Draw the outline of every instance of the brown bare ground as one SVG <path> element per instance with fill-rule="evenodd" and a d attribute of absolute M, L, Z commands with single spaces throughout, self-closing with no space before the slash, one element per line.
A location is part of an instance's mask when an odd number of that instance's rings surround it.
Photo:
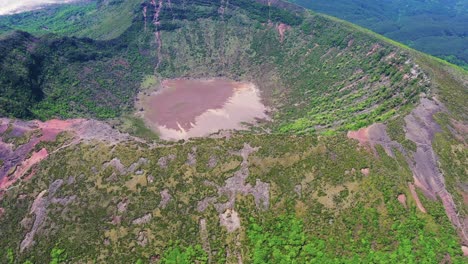
<path fill-rule="evenodd" d="M 280 42 L 282 43 L 284 41 L 285 37 L 285 33 L 286 31 L 291 29 L 291 26 L 288 25 L 283 23 L 279 23 L 276 27 L 277 30 L 280 36 Z"/>
<path fill-rule="evenodd" d="M 399 197 L 397 198 L 400 203 L 405 207 L 403 208 L 407 208 L 406 200 L 406 196 L 405 194 L 401 194 L 397 196 Z"/>
<path fill-rule="evenodd" d="M 131 139 L 141 141 L 141 140 L 133 138 L 126 134 L 123 134 L 111 128 L 108 124 L 93 120 L 78 119 L 62 120 L 53 119 L 45 122 L 37 121 L 27 121 L 11 120 L 3 117 L 0 121 L 0 129 L 6 131 L 5 127 L 11 127 L 8 137 L 19 137 L 23 136 L 27 133 L 31 134 L 29 141 L 17 147 L 11 144 L 3 142 L 3 138 L 0 138 L 0 159 L 4 162 L 0 169 L 0 191 L 4 190 L 12 185 L 38 163 L 46 158 L 49 154 L 59 149 L 47 149 L 43 148 L 39 152 L 31 153 L 36 146 L 41 142 L 48 142 L 55 141 L 57 136 L 63 132 L 69 132 L 73 139 L 61 148 L 84 141 L 94 140 L 95 139 L 113 144 Z M 27 178 L 33 177 L 34 172 L 31 172 Z M 32 157 L 28 158 L 29 154 Z"/>
<path fill-rule="evenodd" d="M 408 186 L 412 196 L 416 203 L 417 207 L 421 212 L 426 213 L 428 212 L 426 210 L 419 199 L 417 192 L 416 192 L 414 184 L 410 183 L 408 183 Z"/>

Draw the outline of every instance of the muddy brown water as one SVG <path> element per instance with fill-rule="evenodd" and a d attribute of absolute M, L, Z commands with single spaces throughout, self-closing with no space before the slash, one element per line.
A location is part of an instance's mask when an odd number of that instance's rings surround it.
<path fill-rule="evenodd" d="M 173 79 L 163 81 L 160 89 L 152 93 L 143 100 L 143 114 L 145 121 L 159 132 L 161 139 L 174 140 L 205 136 L 223 130 L 241 130 L 246 128 L 243 123 L 255 123 L 257 119 L 267 119 L 266 108 L 261 102 L 260 93 L 253 83 L 239 82 L 223 79 Z"/>

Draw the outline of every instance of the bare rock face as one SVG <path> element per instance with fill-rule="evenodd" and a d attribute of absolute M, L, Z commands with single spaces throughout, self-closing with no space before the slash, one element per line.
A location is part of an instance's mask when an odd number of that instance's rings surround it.
<path fill-rule="evenodd" d="M 132 164 L 127 168 L 121 163 L 120 159 L 116 158 L 113 158 L 113 159 L 103 165 L 103 169 L 110 167 L 114 168 L 120 176 L 121 175 L 122 175 L 130 173 L 134 173 L 138 175 L 144 174 L 142 170 L 137 171 L 138 168 L 142 165 L 148 164 L 148 160 L 144 158 L 141 158 L 136 162 Z"/>
<path fill-rule="evenodd" d="M 237 212 L 232 209 L 227 209 L 224 213 L 219 215 L 221 225 L 227 228 L 228 232 L 233 232 L 239 228 L 241 227 L 240 219 Z"/>
<path fill-rule="evenodd" d="M 24 228 L 30 228 L 29 232 L 26 235 L 20 245 L 20 251 L 22 252 L 30 247 L 34 244 L 34 237 L 37 232 L 41 229 L 47 217 L 47 207 L 51 204 L 57 204 L 66 205 L 75 200 L 76 196 L 65 197 L 59 198 L 55 197 L 58 191 L 63 184 L 64 181 L 62 179 L 58 179 L 50 184 L 48 190 L 44 190 L 38 194 L 33 203 L 30 210 L 30 215 L 35 215 L 34 219 L 27 217 L 21 221 Z"/>
<path fill-rule="evenodd" d="M 140 231 L 137 237 L 137 244 L 143 247 L 145 247 L 148 243 L 148 239 L 146 233 L 147 232 L 141 231 Z"/>
<path fill-rule="evenodd" d="M 128 204 L 128 200 L 126 199 L 124 199 L 118 203 L 117 208 L 117 209 L 119 213 L 123 213 L 127 210 Z"/>
<path fill-rule="evenodd" d="M 250 174 L 248 166 L 248 158 L 250 154 L 258 150 L 258 148 L 253 148 L 248 144 L 245 143 L 243 148 L 237 154 L 243 158 L 240 169 L 233 174 L 233 176 L 227 179 L 224 186 L 215 186 L 218 190 L 218 197 L 226 196 L 228 197 L 228 201 L 224 203 L 216 203 L 217 197 L 208 197 L 199 202 L 197 206 L 198 211 L 202 212 L 212 203 L 216 209 L 220 214 L 231 208 L 234 208 L 236 196 L 237 194 L 248 195 L 253 195 L 257 208 L 264 210 L 268 209 L 269 205 L 269 192 L 270 184 L 261 181 L 257 178 L 255 186 L 245 182 L 249 175 Z M 205 183 L 209 185 L 214 185 L 211 183 Z"/>
<path fill-rule="evenodd" d="M 296 185 L 294 188 L 295 193 L 300 197 L 302 197 L 302 186 L 299 184 L 300 185 Z"/>
<path fill-rule="evenodd" d="M 213 168 L 216 167 L 218 161 L 215 156 L 210 156 L 210 158 L 207 165 L 208 165 L 209 168 Z"/>
<path fill-rule="evenodd" d="M 176 155 L 172 154 L 171 154 L 166 157 L 161 157 L 158 161 L 158 165 L 162 168 L 166 168 L 168 167 L 168 163 L 171 161 L 173 161 L 176 157 Z"/>
<path fill-rule="evenodd" d="M 141 217 L 133 220 L 132 223 L 132 224 L 136 225 L 140 225 L 145 224 L 150 222 L 152 218 L 152 214 L 150 213 L 148 213 Z"/>
<path fill-rule="evenodd" d="M 196 159 L 196 148 L 194 148 L 196 147 L 192 148 L 192 152 L 188 153 L 187 157 L 187 161 L 186 164 L 190 165 L 188 166 L 192 166 L 196 165 L 197 160 Z"/>
<path fill-rule="evenodd" d="M 55 119 L 44 122 L 38 121 L 27 121 L 11 120 L 3 117 L 0 121 L 0 159 L 4 162 L 0 168 L 0 191 L 7 189 L 20 179 L 24 177 L 28 179 L 34 175 L 34 166 L 46 158 L 52 153 L 62 148 L 84 142 L 88 142 L 92 140 L 97 140 L 105 142 L 109 144 L 115 144 L 123 141 L 132 140 L 141 142 L 141 140 L 119 132 L 113 129 L 107 124 L 101 121 L 80 119 L 59 120 Z M 53 149 L 46 147 L 37 152 L 32 152 L 40 142 L 51 142 L 56 141 L 57 137 L 63 133 L 67 133 L 67 139 L 63 146 Z M 13 140 L 17 146 L 11 143 L 6 143 L 8 139 Z M 27 174 L 30 169 L 31 173 Z"/>
<path fill-rule="evenodd" d="M 428 198 L 435 200 L 440 196 L 447 215 L 452 223 L 457 229 L 460 236 L 464 244 L 468 244 L 468 230 L 462 222 L 458 215 L 455 203 L 452 196 L 446 189 L 444 175 L 439 171 L 438 158 L 432 146 L 435 133 L 442 131 L 440 127 L 434 119 L 433 115 L 439 112 L 446 111 L 445 107 L 434 98 L 431 100 L 426 98 L 422 98 L 419 105 L 408 115 L 404 118 L 405 122 L 405 137 L 415 143 L 417 147 L 415 152 L 408 155 L 403 147 L 397 142 L 391 140 L 386 132 L 386 126 L 383 124 L 375 124 L 357 131 L 352 131 L 348 132 L 348 138 L 357 139 L 362 146 L 369 146 L 375 151 L 374 145 L 381 145 L 389 156 L 394 157 L 393 149 L 397 149 L 404 155 L 409 166 L 413 174 L 414 184 L 409 183 L 409 188 L 413 197 L 416 201 L 418 209 L 422 212 L 426 212 L 426 210 L 420 201 L 415 190 L 415 186 L 421 189 Z"/>
<path fill-rule="evenodd" d="M 159 207 L 164 209 L 171 200 L 172 196 L 170 194 L 168 189 L 164 189 L 164 190 L 160 192 L 161 197 L 161 201 L 159 205 Z"/>

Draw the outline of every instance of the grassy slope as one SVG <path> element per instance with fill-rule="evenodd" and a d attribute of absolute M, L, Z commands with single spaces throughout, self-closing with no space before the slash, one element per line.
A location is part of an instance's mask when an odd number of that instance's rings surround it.
<path fill-rule="evenodd" d="M 52 32 L 56 34 L 68 36 L 88 37 L 99 40 L 105 40 L 117 38 L 130 27 L 135 12 L 139 7 L 141 1 L 137 0 L 119 1 L 95 1 L 76 4 L 64 5 L 59 5 L 55 7 L 37 11 L 29 12 L 8 16 L 0 16 L 0 35 L 5 34 L 13 30 L 19 30 L 28 32 L 37 35 L 43 35 Z"/>
<path fill-rule="evenodd" d="M 311 9 L 347 20 L 372 30 L 393 39 L 407 44 L 417 49 L 446 59 L 452 62 L 466 67 L 468 60 L 466 50 L 466 26 L 468 5 L 462 1 L 400 1 L 398 0 L 386 1 L 377 5 L 371 2 L 359 0 L 349 1 L 336 1 L 332 3 L 325 1 L 295 0 L 297 1 L 291 1 Z"/>
<path fill-rule="evenodd" d="M 281 262 L 291 263 L 290 257 L 299 261 L 348 263 L 389 261 L 397 264 L 411 259 L 415 262 L 442 260 L 448 252 L 453 262 L 462 262 L 458 239 L 439 203 L 422 199 L 429 214 L 420 214 L 408 192 L 407 182 L 411 180 L 411 173 L 402 157 L 391 159 L 380 148 L 378 158 L 348 141 L 341 133 L 335 136 L 237 135 L 230 139 L 206 139 L 150 149 L 144 144 L 129 143 L 111 147 L 100 144 L 84 144 L 58 152 L 43 163 L 33 179 L 8 192 L 0 204 L 7 212 L 0 220 L 0 243 L 2 263 L 11 255 L 19 262 L 26 260 L 42 263 L 51 260 L 51 252 L 73 261 L 96 261 L 135 262 L 139 259 L 145 263 L 152 257 L 161 258 L 168 263 L 176 257 L 185 258 L 188 262 L 210 258 L 213 262 L 236 261 L 239 254 L 247 263 Z M 310 93 L 322 94 L 322 90 L 307 89 L 307 85 L 291 77 L 290 67 L 297 57 L 288 58 L 296 53 L 301 54 L 317 42 L 326 47 L 306 59 L 303 65 L 317 68 L 326 66 L 332 77 L 303 68 L 302 77 L 329 82 L 331 87 L 338 82 L 339 70 L 333 70 L 343 56 L 360 67 L 364 64 L 386 65 L 373 58 L 361 60 L 363 56 L 354 55 L 367 53 L 376 41 L 385 47 L 385 55 L 397 50 L 394 43 L 354 26 L 312 14 L 301 26 L 287 33 L 285 41 L 281 44 L 275 29 L 253 23 L 244 12 L 221 21 L 204 18 L 195 22 L 175 21 L 183 26 L 179 30 L 162 32 L 163 46 L 163 63 L 158 73 L 163 76 L 203 76 L 217 74 L 248 79 L 254 76 L 275 90 L 262 89 L 279 108 L 280 129 L 295 123 L 299 117 L 315 121 L 314 115 L 306 115 L 317 105 L 329 103 L 327 96 L 303 107 L 292 107 L 287 99 L 297 102 Z M 466 71 L 400 46 L 397 55 L 412 57 L 431 78 L 430 86 L 453 113 L 439 118 L 447 129 L 438 135 L 435 143 L 448 184 L 457 201 L 462 201 L 459 184 L 467 180 L 462 167 L 466 162 L 466 152 L 457 139 L 449 132 L 450 118 L 466 122 Z M 270 209 L 264 212 L 256 208 L 252 196 L 238 195 L 235 208 L 241 219 L 242 229 L 230 234 L 219 224 L 218 214 L 212 206 L 203 213 L 196 211 L 198 200 L 213 196 L 219 202 L 225 202 L 228 197 L 217 195 L 215 187 L 203 183 L 208 180 L 221 185 L 239 169 L 241 158 L 232 153 L 241 149 L 245 142 L 261 149 L 249 157 L 250 182 L 253 186 L 257 179 L 270 183 Z M 48 209 L 49 215 L 32 250 L 20 254 L 18 246 L 32 223 L 28 211 L 35 197 L 57 179 L 68 180 L 71 175 L 76 183 L 61 186 L 56 197 L 76 196 L 76 200 L 67 206 L 51 205 Z M 127 167 L 142 157 L 150 161 L 137 167 L 144 174 L 126 173 L 116 178 L 112 176 L 114 168 L 103 169 L 103 164 L 116 156 Z M 121 214 L 121 224 L 115 225 L 110 223 L 117 212 L 117 204 L 125 198 L 129 201 L 128 211 Z M 347 47 L 338 45 L 350 34 L 355 39 L 353 54 L 337 55 Z M 166 208 L 158 208 L 162 189 L 168 189 L 173 198 Z M 133 225 L 131 221 L 149 212 L 153 213 L 153 219 L 145 225 Z M 158 165 L 159 159 L 175 153 L 176 157 L 166 170 Z M 328 63 L 320 62 L 320 57 L 329 50 L 326 45 L 336 45 Z M 195 167 L 185 163 L 193 147 L 197 147 Z M 206 219 L 209 239 L 205 239 L 198 225 L 201 218 Z M 143 247 L 136 243 L 141 231 L 146 236 L 149 244 Z M 400 194 L 407 194 L 407 210 L 395 198 Z M 253 43 L 263 40 L 267 47 L 245 45 L 245 38 Z M 212 169 L 207 164 L 215 156 L 218 164 Z M 363 168 L 370 168 L 370 175 L 366 177 L 359 171 Z M 311 46 L 302 47 L 302 38 L 306 38 Z M 219 50 L 219 43 L 228 43 L 224 51 Z M 149 184 L 145 179 L 150 175 L 156 180 Z M 367 73 L 382 73 L 373 67 Z M 282 62 L 283 67 L 274 66 L 272 62 Z M 301 186 L 300 195 L 295 192 L 297 184 Z M 180 51 L 179 56 L 171 55 L 174 50 Z M 303 128 L 285 131 L 303 132 Z M 210 250 L 202 250 L 206 241 Z M 336 119 L 341 120 L 347 116 L 340 114 Z M 401 109 L 397 114 L 404 114 L 407 109 Z M 57 249 L 63 249 L 66 253 L 59 254 Z M 331 101 L 338 101 L 339 93 Z M 103 245 L 108 238 L 110 246 Z M 21 200 L 18 195 L 27 193 Z M 349 118 L 345 124 L 353 124 Z M 344 103 L 343 110 L 350 107 Z"/>
<path fill-rule="evenodd" d="M 341 136 L 320 138 L 313 136 L 288 137 L 268 135 L 256 136 L 244 135 L 226 139 L 205 139 L 148 150 L 145 146 L 132 143 L 119 145 L 113 148 L 102 144 L 92 145 L 84 144 L 61 151 L 47 160 L 33 179 L 8 192 L 0 205 L 6 209 L 6 214 L 0 219 L 1 235 L 0 248 L 13 249 L 19 261 L 46 262 L 50 260 L 49 252 L 55 247 L 65 250 L 68 259 L 75 261 L 102 260 L 130 263 L 142 259 L 146 263 L 150 257 L 158 255 L 169 258 L 172 252 L 208 243 L 210 251 L 206 252 L 215 263 L 234 260 L 239 253 L 247 263 L 261 263 L 267 259 L 276 263 L 288 254 L 299 262 L 315 259 L 317 263 L 329 262 L 378 261 L 389 258 L 395 263 L 411 258 L 418 262 L 443 258 L 448 252 L 455 263 L 461 254 L 455 233 L 447 219 L 440 204 L 423 200 L 429 214 L 423 214 L 418 211 L 406 188 L 406 182 L 411 179 L 411 173 L 400 155 L 395 161 L 381 150 L 379 159 Z M 250 175 L 246 180 L 255 186 L 256 179 L 270 183 L 270 204 L 268 212 L 256 209 L 252 196 L 237 195 L 235 209 L 239 213 L 242 228 L 230 234 L 219 223 L 218 214 L 211 205 L 205 212 L 197 212 L 197 203 L 206 197 L 215 197 L 216 202 L 226 202 L 227 196 L 217 196 L 215 187 L 205 184 L 208 180 L 220 186 L 239 169 L 241 158 L 234 153 L 241 149 L 245 142 L 260 149 L 248 157 Z M 64 198 L 76 195 L 75 200 L 65 206 L 58 204 L 48 206 L 48 216 L 32 249 L 20 254 L 17 249 L 24 234 L 32 222 L 22 221 L 35 197 L 41 190 L 48 189 L 51 183 L 61 178 L 66 183 L 71 176 L 75 183 L 64 184 L 54 196 Z M 115 177 L 119 172 L 111 167 L 106 169 L 103 164 L 113 158 L 119 158 L 127 168 L 141 157 L 148 159 L 147 163 L 138 165 L 134 171 Z M 166 208 L 159 208 L 161 197 L 159 192 L 168 189 L 172 197 Z M 131 224 L 133 220 L 151 212 L 153 217 L 149 223 L 142 225 Z M 198 224 L 201 218 L 206 220 L 209 239 L 204 241 Z M 169 161 L 167 168 L 159 167 L 158 159 L 175 154 L 175 161 Z M 409 208 L 405 209 L 395 198 L 402 193 L 407 194 Z M 125 199 L 129 202 L 128 211 L 117 213 L 117 204 Z M 145 233 L 149 244 L 143 247 L 136 243 L 140 232 Z M 189 153 L 193 153 L 196 146 L 196 165 L 186 164 Z M 260 246 L 275 241 L 263 235 L 278 236 L 280 244 Z M 297 230 L 279 224 L 290 225 L 291 217 L 302 223 L 295 223 Z M 113 216 L 121 215 L 121 224 L 111 224 Z M 276 248 L 282 252 L 281 256 L 272 257 L 275 253 L 264 250 Z M 217 161 L 216 167 L 208 167 L 208 161 L 214 157 Z M 363 168 L 370 168 L 370 176 L 365 176 L 359 171 Z M 156 180 L 152 183 L 146 181 L 149 175 Z M 20 193 L 27 194 L 20 201 L 17 197 Z M 103 244 L 106 239 L 110 241 L 109 247 Z M 231 257 L 226 259 L 226 251 L 231 252 Z M 203 257 L 204 253 L 198 253 L 193 257 Z M 298 195 L 296 186 L 302 186 Z M 303 239 L 308 242 L 297 244 Z"/>
<path fill-rule="evenodd" d="M 39 118 L 80 116 L 109 117 L 120 115 L 123 110 L 129 112 L 137 88 L 144 75 L 150 74 L 157 61 L 161 61 L 161 66 L 156 71 L 159 77 L 177 77 L 224 76 L 236 79 L 248 79 L 259 85 L 267 102 L 277 110 L 275 118 L 278 122 L 271 128 L 281 132 L 300 132 L 333 129 L 355 129 L 377 121 L 386 120 L 401 108 L 413 103 L 418 92 L 426 90 L 426 85 L 421 78 L 405 79 L 404 75 L 411 75 L 412 63 L 405 64 L 409 56 L 385 42 L 318 15 L 306 14 L 300 18 L 280 9 L 263 10 L 264 6 L 245 1 L 241 1 L 229 7 L 223 16 L 217 13 L 219 6 L 210 2 L 201 8 L 172 1 L 172 7 L 165 5 L 161 12 L 161 31 L 162 41 L 161 58 L 157 58 L 157 44 L 152 33 L 154 26 L 150 23 L 155 10 L 148 9 L 148 28 L 145 32 L 142 12 L 137 12 L 133 25 L 115 40 L 85 44 L 87 40 L 74 40 L 75 44 L 50 47 L 51 38 L 61 43 L 62 37 L 47 36 L 39 41 L 44 47 L 44 57 L 57 57 L 57 59 L 44 64 L 43 68 L 50 68 L 54 70 L 43 70 L 42 90 L 45 99 L 30 104 L 30 111 Z M 66 56 L 71 53 L 78 57 L 86 53 L 105 54 L 85 61 L 74 61 Z M 280 21 L 294 26 L 286 32 L 282 43 L 276 27 Z M 2 88 L 14 92 L 15 84 Z M 272 25 L 267 24 L 269 18 L 277 22 Z M 31 52 L 23 50 L 25 57 Z M 122 72 L 121 67 L 132 70 Z M 30 53 L 36 56 L 37 48 Z M 101 25 L 101 30 L 106 30 L 107 26 Z M 55 75 L 55 68 L 61 73 Z M 118 97 L 113 100 L 109 95 Z"/>

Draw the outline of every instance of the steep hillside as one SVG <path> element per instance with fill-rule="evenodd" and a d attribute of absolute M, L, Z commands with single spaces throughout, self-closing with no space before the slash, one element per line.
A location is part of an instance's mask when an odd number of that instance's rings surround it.
<path fill-rule="evenodd" d="M 0 35 L 4 35 L 11 31 L 18 30 L 25 31 L 39 35 L 47 34 L 51 32 L 62 35 L 71 35 L 83 37 L 88 37 L 100 40 L 106 40 L 118 37 L 121 34 L 131 25 L 134 13 L 139 7 L 141 1 L 137 0 L 128 0 L 124 1 L 116 0 L 102 0 L 94 1 L 84 0 L 73 4 L 53 6 L 45 9 L 5 16 L 0 16 Z"/>
<path fill-rule="evenodd" d="M 24 19 L 22 27 L 36 33 L 12 32 L 0 39 L 0 115 L 10 118 L 0 118 L 0 238 L 0 263 L 400 263 L 464 263 L 468 254 L 467 119 L 468 75 L 465 70 L 416 51 L 343 21 L 306 11 L 282 1 L 147 0 L 133 2 L 132 22 L 110 40 L 73 37 L 88 35 L 84 24 L 68 22 L 75 30 L 59 30 L 44 35 L 34 29 L 33 18 Z M 272 118 L 247 131 L 223 131 L 208 137 L 172 142 L 159 140 L 133 112 L 138 93 L 158 88 L 163 80 L 175 78 L 205 78 L 218 77 L 251 82 L 257 86 Z M 102 1 L 103 7 L 85 5 L 62 7 L 66 10 L 87 6 L 89 14 L 100 11 L 105 17 L 128 5 L 126 1 Z M 92 25 L 105 33 L 108 24 L 95 20 Z M 50 21 L 61 21 L 60 12 L 50 17 Z M 13 117 L 44 119 L 23 121 Z M 97 116 L 101 121 L 83 119 Z M 52 117 L 77 119 L 57 120 Z"/>
<path fill-rule="evenodd" d="M 40 118 L 82 116 L 106 117 L 118 115 L 129 110 L 143 76 L 156 74 L 157 78 L 222 76 L 234 79 L 248 80 L 258 85 L 267 104 L 274 110 L 275 123 L 270 125 L 274 130 L 282 132 L 357 128 L 390 118 L 403 107 L 416 102 L 418 93 L 425 91 L 428 85 L 417 67 L 407 53 L 377 38 L 317 15 L 290 13 L 276 7 L 267 12 L 266 6 L 250 1 L 240 1 L 224 6 L 220 3 L 194 1 L 192 5 L 172 0 L 171 4 L 144 3 L 135 18 L 135 22 L 119 37 L 111 41 L 94 42 L 84 39 L 73 39 L 73 45 L 59 47 L 64 53 L 85 54 L 83 61 L 63 60 L 68 62 L 65 67 L 60 63 L 61 74 L 45 73 L 44 81 L 38 89 L 44 94 L 42 99 L 28 103 L 31 116 Z M 57 52 L 53 48 L 45 51 L 32 47 L 19 56 L 36 56 L 37 51 L 46 57 L 56 56 Z M 68 37 L 46 36 L 38 41 L 47 43 L 67 41 Z M 43 68 L 59 65 L 53 61 L 42 64 Z M 9 36 L 0 45 L 9 45 Z M 1 88 L 10 91 L 15 91 L 7 85 Z M 100 54 L 88 59 L 88 54 Z M 12 112 L 5 112 L 13 116 L 21 117 Z"/>
<path fill-rule="evenodd" d="M 422 51 L 440 57 L 464 67 L 468 68 L 468 55 L 466 47 L 468 43 L 467 36 L 468 10 L 468 3 L 462 0 L 440 1 L 421 1 L 415 0 L 409 1 L 393 0 L 380 2 L 360 0 L 340 0 L 336 1 L 316 0 L 290 0 L 293 2 L 316 11 L 335 16 L 370 29 L 378 33 Z"/>

